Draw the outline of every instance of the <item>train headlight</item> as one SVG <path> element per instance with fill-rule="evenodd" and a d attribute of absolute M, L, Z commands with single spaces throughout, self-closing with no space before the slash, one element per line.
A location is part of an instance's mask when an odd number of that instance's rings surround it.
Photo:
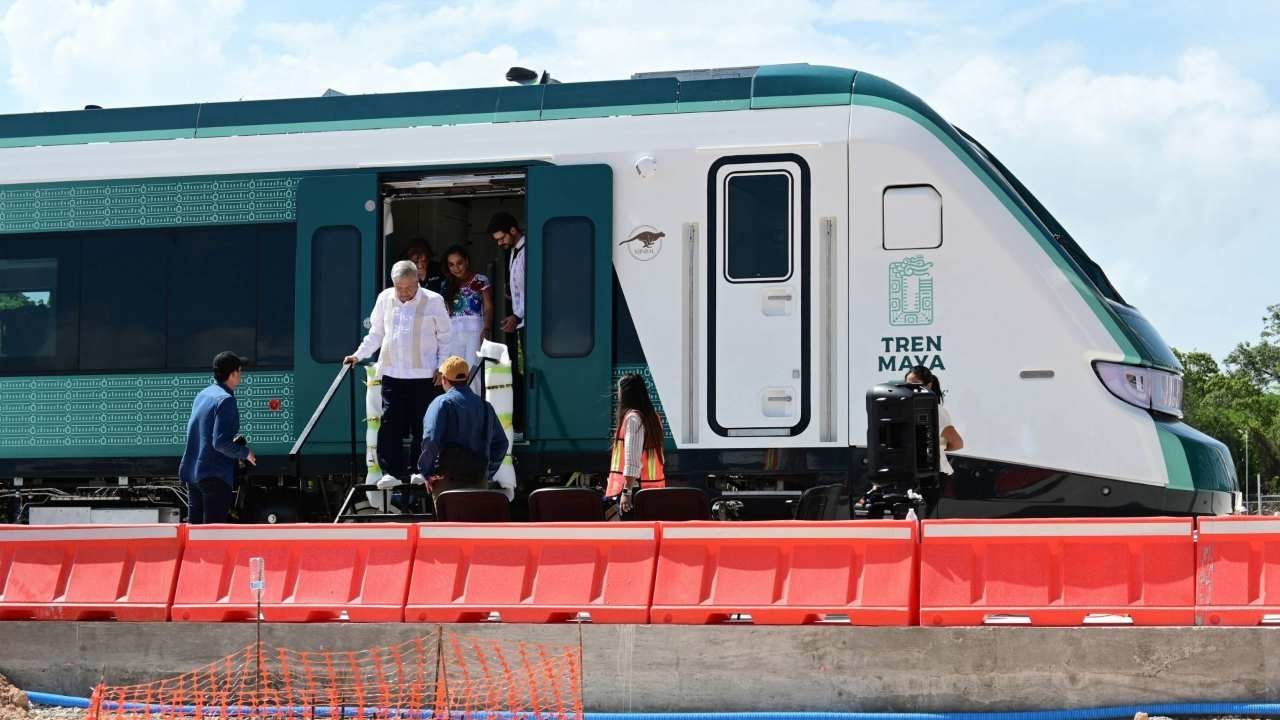
<path fill-rule="evenodd" d="M 1109 362 L 1097 362 L 1093 365 L 1099 377 L 1110 392 L 1127 403 L 1147 410 L 1182 418 L 1183 379 L 1175 373 L 1156 369 Z"/>

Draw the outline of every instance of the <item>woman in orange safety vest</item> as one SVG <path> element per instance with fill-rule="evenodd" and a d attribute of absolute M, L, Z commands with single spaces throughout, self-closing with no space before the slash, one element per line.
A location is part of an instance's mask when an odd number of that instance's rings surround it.
<path fill-rule="evenodd" d="M 628 512 L 631 508 L 630 494 L 634 489 L 665 488 L 663 444 L 664 440 L 663 426 L 650 400 L 644 378 L 638 374 L 629 374 L 622 377 L 618 384 L 616 430 L 613 443 L 607 489 L 605 495 L 606 499 L 617 499 L 620 512 Z"/>

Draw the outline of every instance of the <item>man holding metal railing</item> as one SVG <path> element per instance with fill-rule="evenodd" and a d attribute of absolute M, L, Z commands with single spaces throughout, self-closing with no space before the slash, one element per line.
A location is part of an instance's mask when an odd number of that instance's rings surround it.
<path fill-rule="evenodd" d="M 378 373 L 381 379 L 382 415 L 377 437 L 377 461 L 385 474 L 378 484 L 379 488 L 396 487 L 408 476 L 413 484 L 426 484 L 426 478 L 412 470 L 404 455 L 403 439 L 407 433 L 411 436 L 411 459 L 417 459 L 421 449 L 423 428 L 422 422 L 428 405 L 439 393 L 440 381 L 435 372 L 446 358 L 451 330 L 449 314 L 442 295 L 419 286 L 418 268 L 412 261 L 396 262 L 391 271 L 392 287 L 380 292 L 370 316 L 369 331 L 353 354 L 343 360 L 353 365 L 379 352 Z"/>

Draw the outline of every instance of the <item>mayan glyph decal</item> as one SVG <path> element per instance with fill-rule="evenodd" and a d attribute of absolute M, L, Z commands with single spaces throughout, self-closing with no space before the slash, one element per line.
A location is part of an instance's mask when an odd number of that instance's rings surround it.
<path fill-rule="evenodd" d="M 934 294 L 933 281 L 930 270 L 934 263 L 926 261 L 923 255 L 917 255 L 889 264 L 889 323 L 894 326 L 917 326 L 933 324 L 934 319 Z"/>

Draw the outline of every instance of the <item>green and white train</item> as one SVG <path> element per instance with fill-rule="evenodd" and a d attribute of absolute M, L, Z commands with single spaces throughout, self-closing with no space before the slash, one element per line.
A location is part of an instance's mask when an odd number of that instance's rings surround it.
<path fill-rule="evenodd" d="M 409 240 L 421 237 L 436 251 L 461 243 L 501 288 L 506 266 L 483 228 L 499 208 L 524 219 L 528 234 L 527 431 L 514 453 L 522 484 L 606 468 L 612 381 L 622 371 L 647 373 L 671 434 L 666 472 L 683 481 L 795 487 L 834 480 L 863 483 L 866 389 L 920 363 L 936 370 L 947 386 L 946 404 L 965 440 L 936 511 L 943 516 L 1224 513 L 1233 509 L 1237 479 L 1226 447 L 1180 421 L 1181 367 L 1152 326 L 1123 299 L 1063 227 L 996 158 L 906 90 L 866 72 L 801 64 L 718 71 L 640 74 L 628 80 L 0 116 L 0 478 L 27 488 L 96 479 L 173 477 L 192 395 L 208 381 L 207 363 L 216 351 L 234 349 L 253 363 L 239 395 L 243 424 L 269 477 L 292 474 L 285 455 L 363 330 L 361 323 Z M 305 476 L 342 475 L 350 466 L 348 394 L 339 392 L 305 447 Z"/>

